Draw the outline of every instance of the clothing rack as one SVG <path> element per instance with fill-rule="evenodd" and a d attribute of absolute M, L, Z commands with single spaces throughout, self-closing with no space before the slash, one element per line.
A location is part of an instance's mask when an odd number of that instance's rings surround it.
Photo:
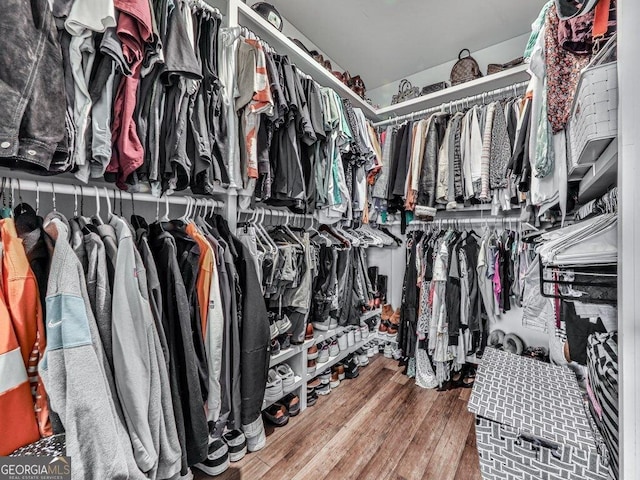
<path fill-rule="evenodd" d="M 298 214 L 282 209 L 275 209 L 258 207 L 254 209 L 243 209 L 239 211 L 239 214 L 245 216 L 244 221 L 247 222 L 257 221 L 258 223 L 262 223 L 266 217 L 269 217 L 277 223 L 281 219 L 286 225 L 290 222 L 298 222 L 304 225 L 309 221 L 313 224 L 315 217 L 311 214 Z"/>
<path fill-rule="evenodd" d="M 423 117 L 429 114 L 441 111 L 446 112 L 448 108 L 449 113 L 460 106 L 468 108 L 470 105 L 474 105 L 481 101 L 484 103 L 489 99 L 493 99 L 505 97 L 507 93 L 515 97 L 525 92 L 529 82 L 525 81 L 514 84 L 510 86 L 497 89 L 480 94 L 471 96 L 454 101 L 442 103 L 442 105 L 399 116 L 394 116 L 380 122 L 373 124 L 374 127 L 378 127 L 407 120 Z"/>
<path fill-rule="evenodd" d="M 438 219 L 431 221 L 414 220 L 407 225 L 408 230 L 425 230 L 432 227 L 453 226 L 461 227 L 477 225 L 478 226 L 501 226 L 505 228 L 518 227 L 521 223 L 520 217 L 515 217 L 511 218 L 507 217 L 500 217 L 470 218 L 448 218 Z"/>

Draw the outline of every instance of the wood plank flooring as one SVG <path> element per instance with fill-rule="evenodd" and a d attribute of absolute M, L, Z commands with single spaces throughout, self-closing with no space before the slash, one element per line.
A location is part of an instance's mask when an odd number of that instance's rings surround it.
<path fill-rule="evenodd" d="M 320 396 L 316 405 L 290 420 L 287 426 L 278 429 L 267 425 L 267 446 L 261 451 L 247 454 L 243 460 L 232 464 L 224 474 L 214 478 L 222 480 L 332 480 L 336 479 L 379 480 L 482 480 L 479 468 L 473 416 L 466 409 L 471 389 L 460 389 L 443 392 L 422 389 L 401 373 L 396 361 L 376 355 L 355 380 L 346 380 L 328 396 Z M 195 480 L 213 479 L 194 469 Z"/>

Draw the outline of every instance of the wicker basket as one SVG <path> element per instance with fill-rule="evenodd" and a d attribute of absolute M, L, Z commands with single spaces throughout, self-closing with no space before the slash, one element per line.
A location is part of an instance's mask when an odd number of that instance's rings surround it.
<path fill-rule="evenodd" d="M 481 470 L 484 480 L 502 479 L 507 480 L 586 480 L 604 480 L 609 478 L 609 470 L 604 460 L 607 456 L 603 446 L 596 444 L 586 410 L 582 401 L 575 376 L 570 370 L 489 348 L 483 357 L 469 404 L 469 410 L 476 415 L 476 434 Z"/>
<path fill-rule="evenodd" d="M 570 179 L 581 179 L 591 166 L 601 155 L 613 139 L 617 137 L 618 129 L 618 96 L 617 63 L 615 62 L 589 67 L 582 72 L 577 88 L 570 118 L 567 126 L 568 150 L 567 160 Z"/>

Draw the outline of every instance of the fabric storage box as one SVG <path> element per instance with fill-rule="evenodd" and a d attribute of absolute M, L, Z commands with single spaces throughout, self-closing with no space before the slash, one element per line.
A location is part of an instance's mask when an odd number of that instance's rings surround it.
<path fill-rule="evenodd" d="M 509 480 L 604 480 L 609 478 L 609 469 L 604 463 L 605 456 L 599 452 L 575 376 L 569 369 L 555 366 L 539 361 L 488 348 L 483 357 L 468 406 L 470 412 L 476 414 L 476 435 L 481 470 L 484 480 L 504 479 Z"/>
<path fill-rule="evenodd" d="M 612 140 L 617 137 L 618 127 L 618 97 L 617 64 L 614 60 L 614 62 L 587 68 L 581 74 L 567 128 L 568 148 L 568 171 L 570 179 L 581 179 L 591 166 L 600 156 Z"/>

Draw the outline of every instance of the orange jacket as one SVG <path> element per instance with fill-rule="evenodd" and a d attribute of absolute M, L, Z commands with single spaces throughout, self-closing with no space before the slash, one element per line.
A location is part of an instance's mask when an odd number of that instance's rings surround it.
<path fill-rule="evenodd" d="M 13 219 L 0 220 L 0 238 L 3 253 L 2 260 L 0 315 L 0 355 L 8 354 L 0 358 L 0 362 L 7 361 L 6 370 L 0 364 L 0 371 L 7 372 L 6 381 L 0 381 L 0 415 L 12 417 L 10 421 L 0 421 L 0 455 L 10 453 L 14 449 L 36 440 L 40 437 L 52 434 L 46 392 L 37 371 L 38 363 L 45 352 L 46 342 L 42 309 L 36 280 L 30 267 L 22 242 L 18 237 Z M 22 434 L 17 434 L 20 428 L 10 427 L 17 422 L 24 422 Z M 32 422 L 36 427 L 36 438 L 31 435 Z M 20 369 L 15 363 L 16 357 L 23 361 Z M 25 387 L 29 396 L 24 399 L 22 391 Z M 23 371 L 25 376 L 26 384 L 21 381 Z M 19 396 L 13 390 L 21 392 Z"/>
<path fill-rule="evenodd" d="M 196 284 L 197 295 L 200 309 L 202 333 L 204 339 L 206 336 L 206 328 L 208 316 L 210 291 L 214 258 L 212 249 L 207 241 L 194 224 L 187 224 L 185 231 L 198 245 L 200 249 L 199 266 Z"/>

